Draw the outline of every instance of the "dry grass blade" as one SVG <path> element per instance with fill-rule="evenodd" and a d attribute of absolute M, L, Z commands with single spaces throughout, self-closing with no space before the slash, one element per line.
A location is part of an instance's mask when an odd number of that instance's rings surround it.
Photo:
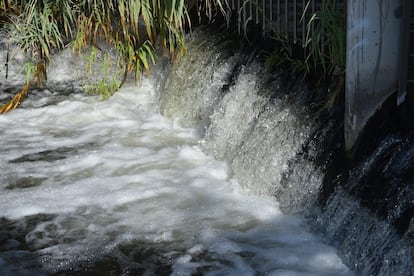
<path fill-rule="evenodd" d="M 0 108 L 0 114 L 3 114 L 13 110 L 17 108 L 21 103 L 27 94 L 30 87 L 37 83 L 38 86 L 40 86 L 43 80 L 47 80 L 46 71 L 46 67 L 44 63 L 45 62 L 39 62 L 35 73 L 33 77 L 30 82 L 26 83 L 21 91 L 17 94 L 7 103 Z"/>
<path fill-rule="evenodd" d="M 18 107 L 26 95 L 30 87 L 35 81 L 37 79 L 33 79 L 30 83 L 26 84 L 23 88 L 22 91 L 15 95 L 11 101 L 4 105 L 0 108 L 0 114 L 3 114 L 15 109 Z"/>

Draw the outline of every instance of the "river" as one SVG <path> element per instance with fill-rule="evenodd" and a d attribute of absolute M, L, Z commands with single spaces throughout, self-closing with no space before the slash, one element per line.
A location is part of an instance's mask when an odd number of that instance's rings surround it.
<path fill-rule="evenodd" d="M 107 101 L 75 91 L 62 93 L 49 87 L 30 92 L 22 107 L 0 117 L 0 215 L 0 275 L 47 275 L 51 274 L 88 275 L 285 275 L 353 275 L 338 256 L 336 249 L 323 243 L 321 237 L 311 233 L 305 221 L 298 216 L 283 214 L 275 197 L 261 191 L 253 191 L 251 186 L 241 185 L 233 172 L 240 168 L 217 157 L 218 150 L 223 157 L 226 151 L 217 147 L 207 151 L 204 129 L 190 126 L 160 111 L 160 106 L 169 104 L 160 100 L 162 79 L 145 77 L 139 87 L 129 83 Z M 252 82 L 247 81 L 241 88 Z"/>

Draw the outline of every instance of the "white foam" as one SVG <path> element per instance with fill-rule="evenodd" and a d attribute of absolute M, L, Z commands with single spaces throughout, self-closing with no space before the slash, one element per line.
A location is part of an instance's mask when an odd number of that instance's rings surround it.
<path fill-rule="evenodd" d="M 126 87 L 108 101 L 102 102 L 96 97 L 72 96 L 57 105 L 16 110 L 0 117 L 0 138 L 2 142 L 0 166 L 0 209 L 4 218 L 24 225 L 24 217 L 29 215 L 50 214 L 55 215 L 46 221 L 39 220 L 34 228 L 27 230 L 26 242 L 30 243 L 46 271 L 57 269 L 64 271 L 81 264 L 92 262 L 103 254 L 111 254 L 115 258 L 128 258 L 118 262 L 127 267 L 135 261 L 117 253 L 119 244 L 132 244 L 139 241 L 155 248 L 155 252 L 167 250 L 164 254 L 172 259 L 172 275 L 185 275 L 202 270 L 204 274 L 249 275 L 266 273 L 298 275 L 304 271 L 310 274 L 350 274 L 336 255 L 333 248 L 325 246 L 314 236 L 307 232 L 300 219 L 283 215 L 273 198 L 253 196 L 242 193 L 237 183 L 231 180 L 232 171 L 228 164 L 205 155 L 198 146 L 197 131 L 180 127 L 159 115 L 153 105 L 155 94 L 150 81 L 145 80 L 141 88 Z M 6 264 L 13 258 L 0 251 L 0 273 L 9 271 Z M 35 185 L 23 186 L 24 179 L 39 182 Z M 168 246 L 159 248 L 165 242 Z"/>

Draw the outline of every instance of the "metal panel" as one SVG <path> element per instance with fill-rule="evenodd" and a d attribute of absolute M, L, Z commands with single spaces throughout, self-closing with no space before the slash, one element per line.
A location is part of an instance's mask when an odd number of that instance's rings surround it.
<path fill-rule="evenodd" d="M 285 0 L 285 13 L 284 11 L 285 19 L 285 24 L 283 32 L 288 32 L 289 20 L 288 13 L 289 15 L 288 6 L 288 0 Z"/>
<path fill-rule="evenodd" d="M 295 44 L 297 41 L 297 11 L 296 0 L 294 0 L 293 3 L 293 12 L 292 10 L 293 16 L 293 40 Z"/>
<path fill-rule="evenodd" d="M 363 0 L 349 0 L 347 8 L 347 48 L 345 114 L 345 146 L 347 150 L 352 149 L 369 118 L 379 109 L 382 104 L 398 87 L 399 57 L 400 46 L 401 10 L 402 0 L 383 0 L 379 1 Z"/>

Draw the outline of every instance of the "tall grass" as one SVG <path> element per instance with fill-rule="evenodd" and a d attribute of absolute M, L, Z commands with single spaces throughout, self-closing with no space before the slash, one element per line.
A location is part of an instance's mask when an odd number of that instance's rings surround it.
<path fill-rule="evenodd" d="M 308 0 L 303 10 L 300 21 L 306 23 L 306 34 L 305 41 L 297 41 L 296 44 L 290 39 L 288 33 L 282 33 L 277 31 L 277 26 L 273 28 L 271 37 L 276 45 L 272 51 L 265 53 L 265 62 L 268 67 L 275 68 L 283 68 L 305 76 L 312 75 L 314 81 L 318 86 L 322 84 L 328 87 L 327 107 L 332 106 L 344 89 L 344 82 L 346 50 L 346 36 L 345 13 L 344 7 L 341 6 L 337 0 L 322 0 L 322 9 L 311 13 L 310 8 L 314 0 Z M 302 53 L 298 55 L 293 54 L 293 47 L 300 44 L 303 45 Z M 273 22 L 267 22 L 270 27 Z M 257 2 L 249 0 L 253 3 Z"/>
<path fill-rule="evenodd" d="M 123 78 L 120 85 L 124 83 L 127 76 L 132 73 L 138 82 L 142 72 L 150 73 L 150 67 L 156 60 L 155 49 L 162 48 L 172 59 L 185 52 L 185 30 L 191 27 L 189 12 L 193 9 L 204 11 L 209 18 L 215 17 L 214 11 L 226 12 L 228 5 L 226 0 L 63 0 L 24 0 L 16 1 L 2 0 L 0 4 L 0 22 L 1 32 L 12 42 L 22 49 L 31 59 L 30 63 L 46 64 L 52 57 L 53 52 L 72 44 L 73 50 L 79 53 L 89 47 L 97 45 L 99 41 L 104 41 L 118 50 L 119 58 L 117 65 L 123 68 Z M 109 95 L 119 88 L 113 81 L 110 85 L 111 89 L 110 93 L 105 89 L 105 95 Z M 38 71 L 26 71 L 35 75 L 40 75 Z M 98 81 L 97 86 L 103 86 Z"/>
<path fill-rule="evenodd" d="M 37 57 L 41 59 L 49 59 L 51 54 L 51 49 L 60 49 L 63 45 L 63 35 L 60 30 L 58 22 L 53 9 L 54 7 L 52 3 L 42 1 L 42 3 L 36 0 L 31 0 L 20 7 L 22 11 L 18 14 L 12 14 L 7 17 L 8 21 L 5 25 L 5 31 L 10 41 L 15 43 L 24 51 L 33 57 Z"/>
<path fill-rule="evenodd" d="M 305 45 L 305 49 L 307 52 L 307 61 L 313 62 L 313 66 L 322 68 L 324 74 L 330 76 L 336 71 L 343 71 L 345 68 L 346 46 L 345 11 L 339 7 L 337 1 L 333 0 L 323 0 L 323 8 L 313 14 L 307 23 L 307 33 Z M 306 14 L 312 1 L 308 1 L 303 13 Z"/>
<path fill-rule="evenodd" d="M 305 47 L 305 53 L 307 53 L 306 62 L 315 71 L 321 71 L 320 75 L 327 88 L 328 93 L 325 106 L 329 109 L 339 100 L 344 93 L 345 85 L 346 48 L 346 35 L 345 12 L 344 7 L 341 8 L 337 0 L 323 0 L 323 9 L 314 13 L 309 20 L 307 24 L 307 33 Z M 310 5 L 311 0 L 309 0 L 303 14 L 305 14 Z"/>
<path fill-rule="evenodd" d="M 345 12 L 336 0 L 322 0 L 322 9 L 310 14 L 310 8 L 314 0 L 308 0 L 303 10 L 300 21 L 306 21 L 306 36 L 305 41 L 297 41 L 296 44 L 303 44 L 304 64 L 305 73 L 309 73 L 309 71 L 314 70 L 321 71 L 323 76 L 331 76 L 334 72 L 343 71 L 345 66 L 346 46 Z M 289 39 L 289 35 L 285 33 L 276 32 L 277 27 L 273 27 L 272 38 L 276 43 L 277 47 L 272 53 L 268 54 L 268 61 L 269 65 L 278 65 L 284 60 L 289 62 L 296 58 L 292 56 L 292 46 L 294 42 Z M 268 22 L 271 27 L 273 22 Z"/>

